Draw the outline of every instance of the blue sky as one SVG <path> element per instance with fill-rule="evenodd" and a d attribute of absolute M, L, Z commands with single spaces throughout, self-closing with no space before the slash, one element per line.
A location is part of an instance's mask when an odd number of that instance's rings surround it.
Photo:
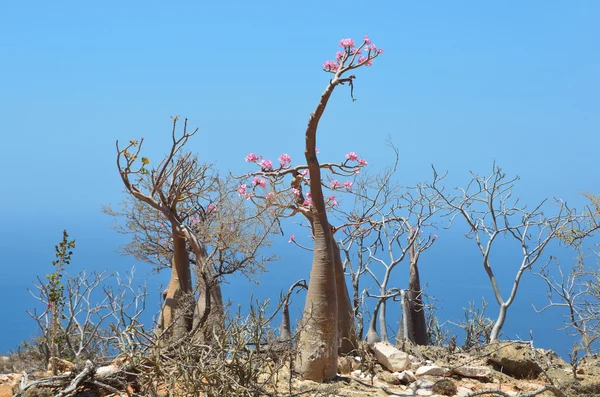
<path fill-rule="evenodd" d="M 582 191 L 598 192 L 599 179 L 595 162 L 599 144 L 600 55 L 597 49 L 599 5 L 594 1 L 464 2 L 345 2 L 339 5 L 314 1 L 290 2 L 96 2 L 4 2 L 0 7 L 0 165 L 4 171 L 0 200 L 0 251 L 0 311 L 15 325 L 0 329 L 0 352 L 6 351 L 33 331 L 34 325 L 23 312 L 33 304 L 25 289 L 36 275 L 48 272 L 54 249 L 65 227 L 78 243 L 73 266 L 127 270 L 135 261 L 114 253 L 123 238 L 107 228 L 111 221 L 100 212 L 101 204 L 118 203 L 124 197 L 115 164 L 114 141 L 144 136 L 149 157 L 157 160 L 168 147 L 171 115 L 179 114 L 201 130 L 188 147 L 221 169 L 239 173 L 249 169 L 243 158 L 252 150 L 273 158 L 286 151 L 294 158 L 301 158 L 305 124 L 329 78 L 321 69 L 322 62 L 333 58 L 340 38 L 369 36 L 386 53 L 369 69 L 358 70 L 353 103 L 345 89 L 336 91 L 320 127 L 318 143 L 322 158 L 335 160 L 354 149 L 377 170 L 393 160 L 384 142 L 390 136 L 401 152 L 399 182 L 407 186 L 430 176 L 430 163 L 450 172 L 449 186 L 467 183 L 469 170 L 486 173 L 494 160 L 510 174 L 522 176 L 517 193 L 529 204 L 554 195 L 580 206 Z M 457 298 L 441 275 L 467 272 L 482 275 L 474 245 L 457 251 L 454 244 L 439 244 L 424 272 L 433 294 L 441 298 L 448 317 L 460 315 L 460 308 L 488 290 L 476 288 Z M 263 295 L 288 287 L 288 279 L 308 276 L 309 259 L 285 245 L 285 260 L 264 277 Z M 525 293 L 515 316 L 525 320 L 531 311 Z M 537 293 L 539 285 L 527 276 L 522 289 Z M 526 336 L 528 327 L 515 319 L 512 332 Z M 556 335 L 545 329 L 547 347 L 556 342 Z M 149 267 L 138 263 L 138 276 L 150 274 Z M 166 275 L 148 280 L 157 285 L 164 282 Z M 239 290 L 242 280 L 234 280 L 231 288 Z M 460 237 L 446 236 L 447 242 Z"/>

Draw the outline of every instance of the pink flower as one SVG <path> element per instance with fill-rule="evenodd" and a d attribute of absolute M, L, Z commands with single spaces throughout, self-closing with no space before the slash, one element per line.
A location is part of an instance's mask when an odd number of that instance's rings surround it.
<path fill-rule="evenodd" d="M 272 162 L 269 160 L 261 160 L 259 164 L 261 168 L 267 171 L 273 170 L 272 169 Z"/>
<path fill-rule="evenodd" d="M 374 45 L 372 44 L 367 47 L 369 49 L 367 50 L 373 51 L 375 51 L 373 52 L 377 51 L 377 47 Z"/>
<path fill-rule="evenodd" d="M 334 189 L 341 187 L 343 185 L 337 180 L 332 180 L 331 183 L 331 188 Z"/>
<path fill-rule="evenodd" d="M 344 184 L 344 188 L 348 190 L 351 190 L 353 187 L 353 182 L 349 181 L 345 181 Z"/>
<path fill-rule="evenodd" d="M 285 168 L 289 166 L 291 162 L 292 161 L 290 156 L 289 155 L 284 153 L 278 159 L 282 168 Z"/>
<path fill-rule="evenodd" d="M 240 195 L 246 195 L 246 184 L 243 184 L 239 185 L 237 190 Z"/>
<path fill-rule="evenodd" d="M 310 198 L 306 198 L 303 203 L 304 206 L 308 206 L 312 205 L 312 200 Z"/>
<path fill-rule="evenodd" d="M 329 195 L 329 199 L 332 206 L 337 206 L 340 204 L 335 200 L 335 196 L 331 195 L 330 197 Z"/>
<path fill-rule="evenodd" d="M 196 217 L 191 217 L 190 220 L 191 223 L 199 223 L 200 221 L 200 219 Z"/>
<path fill-rule="evenodd" d="M 342 39 L 340 42 L 340 47 L 344 48 L 349 49 L 355 46 L 355 43 L 353 39 L 349 38 L 347 39 Z"/>
<path fill-rule="evenodd" d="M 266 180 L 263 179 L 258 177 L 254 177 L 252 180 L 252 182 L 255 186 L 266 187 Z"/>
<path fill-rule="evenodd" d="M 384 50 L 383 49 L 379 49 L 377 50 L 378 54 L 383 54 L 384 52 Z"/>
<path fill-rule="evenodd" d="M 433 240 L 436 240 L 438 238 L 437 234 L 434 234 L 433 236 Z"/>
<path fill-rule="evenodd" d="M 323 69 L 328 72 L 334 72 L 338 70 L 339 66 L 339 65 L 337 62 L 328 60 L 326 61 L 325 61 L 323 65 Z"/>
<path fill-rule="evenodd" d="M 312 196 L 311 192 L 307 192 L 306 195 L 307 198 L 311 199 L 312 197 Z"/>
<path fill-rule="evenodd" d="M 214 212 L 216 212 L 216 205 L 213 203 L 211 203 L 207 206 L 206 211 L 209 215 L 210 214 Z"/>
<path fill-rule="evenodd" d="M 359 64 L 364 62 L 368 59 L 365 56 L 361 56 L 358 58 L 358 62 Z"/>
<path fill-rule="evenodd" d="M 372 43 L 368 36 L 365 35 L 364 37 L 364 41 L 366 44 L 370 44 Z"/>
<path fill-rule="evenodd" d="M 248 162 L 256 162 L 259 158 L 256 154 L 252 153 L 250 153 L 245 157 L 245 161 Z"/>
<path fill-rule="evenodd" d="M 292 188 L 292 193 L 296 196 L 300 196 L 300 190 L 296 188 Z"/>
<path fill-rule="evenodd" d="M 357 55 L 361 53 L 362 49 L 358 48 L 356 48 L 352 51 L 354 55 Z"/>
<path fill-rule="evenodd" d="M 343 55 L 339 50 L 336 54 L 336 58 L 338 62 L 341 61 L 341 60 L 343 56 Z"/>
<path fill-rule="evenodd" d="M 274 192 L 271 192 L 267 193 L 266 197 L 265 197 L 267 201 L 270 201 L 274 199 L 276 195 L 275 194 Z"/>
<path fill-rule="evenodd" d="M 367 165 L 367 161 L 364 159 L 362 158 L 358 160 L 358 165 L 361 166 L 365 166 Z"/>
<path fill-rule="evenodd" d="M 372 66 L 372 59 L 370 59 L 366 61 L 364 65 L 368 67 Z"/>
<path fill-rule="evenodd" d="M 304 169 L 306 170 L 302 171 L 302 175 L 304 176 L 308 176 L 309 175 L 309 171 L 308 169 Z"/>
<path fill-rule="evenodd" d="M 315 152 L 318 154 L 320 152 L 318 148 L 315 148 Z"/>
<path fill-rule="evenodd" d="M 344 227 L 343 226 L 340 230 L 344 233 L 346 232 L 346 228 Z"/>
<path fill-rule="evenodd" d="M 291 234 L 288 243 L 291 243 L 295 241 L 295 237 L 294 234 Z"/>
<path fill-rule="evenodd" d="M 358 157 L 356 153 L 354 152 L 350 152 L 345 155 L 345 157 L 350 161 L 357 161 L 358 159 Z"/>
<path fill-rule="evenodd" d="M 358 167 L 357 166 L 354 170 L 354 174 L 359 174 L 360 172 L 360 168 Z"/>
<path fill-rule="evenodd" d="M 250 200 L 252 197 L 252 193 L 249 192 L 248 194 L 247 192 L 245 196 L 246 200 Z"/>

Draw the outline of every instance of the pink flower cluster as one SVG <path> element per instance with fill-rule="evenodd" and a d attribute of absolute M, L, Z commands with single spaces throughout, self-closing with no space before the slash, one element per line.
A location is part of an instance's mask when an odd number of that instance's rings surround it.
<path fill-rule="evenodd" d="M 332 180 L 330 184 L 331 188 L 334 189 L 341 188 L 342 186 L 347 190 L 351 190 L 353 186 L 353 182 L 349 181 L 345 181 L 343 184 L 337 180 Z"/>
<path fill-rule="evenodd" d="M 288 168 L 291 162 L 292 161 L 290 156 L 289 155 L 284 153 L 278 159 L 280 163 L 280 167 L 283 168 Z"/>
<path fill-rule="evenodd" d="M 266 180 L 258 177 L 254 177 L 252 180 L 253 185 L 262 187 L 262 188 L 266 187 Z"/>
<path fill-rule="evenodd" d="M 207 207 L 206 209 L 206 213 L 209 214 L 216 212 L 217 207 L 216 206 L 214 203 L 210 203 Z"/>
<path fill-rule="evenodd" d="M 262 170 L 267 171 L 273 171 L 273 164 L 271 160 L 263 159 L 263 157 L 255 154 L 256 153 L 249 153 L 245 158 L 245 162 L 251 162 L 256 163 L 260 166 Z M 284 153 L 278 159 L 280 164 L 280 168 L 286 168 L 290 165 L 292 160 L 290 156 Z"/>
<path fill-rule="evenodd" d="M 323 65 L 323 69 L 328 72 L 333 72 L 337 71 L 339 67 L 339 63 L 334 61 L 326 60 Z"/>
<path fill-rule="evenodd" d="M 354 161 L 358 162 L 358 166 L 360 167 L 365 166 L 368 164 L 366 160 L 362 158 L 359 159 L 358 155 L 354 152 L 350 152 L 345 155 L 345 156 L 348 161 Z"/>
<path fill-rule="evenodd" d="M 357 47 L 355 41 L 351 38 L 342 39 L 339 43 L 339 46 L 344 50 L 336 52 L 336 61 L 327 60 L 323 65 L 323 69 L 327 72 L 335 73 L 343 66 L 372 66 L 372 59 L 380 54 L 384 53 L 383 49 L 378 49 L 372 42 L 368 36 L 364 36 L 363 43 Z M 345 61 L 351 58 L 351 65 L 344 65 Z M 359 56 L 355 64 L 354 62 L 355 56 Z M 360 54 L 364 51 L 366 52 L 366 56 Z"/>

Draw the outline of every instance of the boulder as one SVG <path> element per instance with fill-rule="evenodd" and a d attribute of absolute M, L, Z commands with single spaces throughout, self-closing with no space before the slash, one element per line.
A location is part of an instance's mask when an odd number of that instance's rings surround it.
<path fill-rule="evenodd" d="M 491 344 L 486 348 L 491 351 L 488 362 L 493 365 L 497 370 L 508 375 L 518 379 L 532 379 L 537 378 L 540 373 L 542 373 L 542 369 L 538 363 L 534 360 L 533 354 L 529 344 L 509 342 L 502 342 Z"/>
<path fill-rule="evenodd" d="M 443 376 L 448 372 L 448 368 L 443 368 L 436 365 L 428 365 L 426 366 L 422 366 L 420 367 L 416 370 L 415 375 L 420 376 L 428 375 L 431 376 Z"/>
<path fill-rule="evenodd" d="M 370 346 L 377 360 L 380 364 L 391 372 L 401 372 L 408 368 L 410 364 L 410 360 L 408 354 L 397 349 L 389 343 L 385 342 L 378 342 Z"/>

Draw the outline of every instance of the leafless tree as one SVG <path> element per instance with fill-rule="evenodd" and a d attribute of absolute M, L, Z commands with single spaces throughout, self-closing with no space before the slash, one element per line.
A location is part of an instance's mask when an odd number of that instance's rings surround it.
<path fill-rule="evenodd" d="M 483 267 L 489 279 L 496 301 L 499 306 L 499 312 L 490 334 L 490 342 L 496 341 L 505 322 L 508 310 L 514 301 L 524 272 L 532 267 L 540 258 L 550 242 L 559 237 L 561 232 L 577 219 L 575 213 L 561 200 L 554 200 L 555 215 L 547 216 L 544 209 L 547 199 L 530 209 L 519 203 L 519 200 L 512 197 L 514 184 L 519 178 L 507 178 L 501 168 L 494 164 L 490 176 L 482 176 L 472 173 L 473 178 L 465 188 L 457 188 L 457 194 L 446 192 L 441 183 L 443 178 L 433 169 L 435 180 L 428 186 L 441 196 L 447 208 L 445 215 L 449 217 L 451 225 L 457 218 L 464 219 L 468 230 L 466 236 L 474 241 L 481 254 Z M 505 300 L 493 269 L 492 253 L 503 244 L 500 237 L 504 237 L 516 243 L 518 247 L 516 252 L 520 252 L 520 259 L 515 265 L 517 270 L 509 294 Z"/>
<path fill-rule="evenodd" d="M 148 171 L 149 159 L 140 156 L 143 139 L 139 142 L 133 140 L 122 150 L 117 143 L 117 166 L 127 191 L 132 196 L 125 203 L 122 211 L 105 210 L 108 214 L 125 217 L 125 224 L 116 227 L 119 231 L 133 233 L 134 239 L 125 248 L 125 252 L 161 267 L 171 267 L 171 279 L 167 289 L 159 327 L 167 336 L 172 335 L 178 341 L 190 332 L 194 333 L 206 323 L 223 327 L 223 306 L 220 285 L 223 276 L 238 271 L 244 272 L 249 275 L 263 267 L 264 263 L 274 258 L 263 258 L 259 249 L 269 244 L 269 235 L 276 220 L 265 213 L 258 213 L 239 197 L 236 187 L 227 179 L 221 179 L 209 164 L 199 162 L 197 156 L 183 150 L 186 143 L 198 130 L 188 131 L 186 119 L 181 135 L 177 133 L 178 117 L 174 117 L 173 122 L 171 147 L 168 154 L 156 167 Z M 196 265 L 196 288 L 194 288 L 190 264 Z"/>

